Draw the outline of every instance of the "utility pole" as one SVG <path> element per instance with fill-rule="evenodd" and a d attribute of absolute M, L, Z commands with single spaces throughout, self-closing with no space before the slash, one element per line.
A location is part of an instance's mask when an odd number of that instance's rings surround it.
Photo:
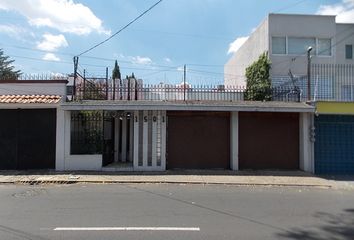
<path fill-rule="evenodd" d="M 183 85 L 184 95 L 183 96 L 184 102 L 186 99 L 186 63 L 184 66 L 184 70 Z"/>
<path fill-rule="evenodd" d="M 74 64 L 74 74 L 73 87 L 73 91 L 72 95 L 73 93 L 72 99 L 73 101 L 76 97 L 76 86 L 77 74 L 78 62 L 79 58 L 78 56 L 74 56 L 73 60 Z"/>
<path fill-rule="evenodd" d="M 312 47 L 310 46 L 307 51 L 307 99 L 310 103 L 311 99 L 311 55 Z"/>

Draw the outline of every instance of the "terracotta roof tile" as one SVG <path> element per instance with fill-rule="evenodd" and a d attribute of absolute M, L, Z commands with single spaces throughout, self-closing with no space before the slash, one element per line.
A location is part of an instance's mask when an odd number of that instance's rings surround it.
<path fill-rule="evenodd" d="M 10 103 L 25 104 L 29 104 L 34 103 L 39 104 L 37 103 L 48 104 L 55 104 L 60 102 L 61 96 L 57 95 L 0 95 L 0 103 L 7 103 L 12 104 Z"/>

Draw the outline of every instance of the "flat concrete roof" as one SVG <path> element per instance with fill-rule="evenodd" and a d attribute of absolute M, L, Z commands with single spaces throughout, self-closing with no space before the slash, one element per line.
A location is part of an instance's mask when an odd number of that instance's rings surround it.
<path fill-rule="evenodd" d="M 244 111 L 267 112 L 315 112 L 315 107 L 302 102 L 301 103 L 295 102 L 280 102 L 270 101 L 268 102 L 252 101 L 182 101 L 131 101 L 117 100 L 113 101 L 107 100 L 87 100 L 83 101 L 63 102 L 60 106 L 65 110 L 162 110 L 185 111 Z"/>

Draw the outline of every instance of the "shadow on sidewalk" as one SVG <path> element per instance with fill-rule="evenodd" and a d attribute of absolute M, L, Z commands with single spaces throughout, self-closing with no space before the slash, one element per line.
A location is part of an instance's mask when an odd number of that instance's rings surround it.
<path fill-rule="evenodd" d="M 354 209 L 344 209 L 342 213 L 336 214 L 329 213 L 323 212 L 319 212 L 315 213 L 313 217 L 317 218 L 321 222 L 317 225 L 312 226 L 308 226 L 301 228 L 292 228 L 286 231 L 277 234 L 278 238 L 285 239 L 324 240 L 332 239 L 345 240 L 352 240 L 354 237 Z"/>
<path fill-rule="evenodd" d="M 354 175 L 315 175 L 318 177 L 328 180 L 342 181 L 346 181 L 353 182 L 354 184 Z M 354 237 L 353 238 L 354 240 Z"/>

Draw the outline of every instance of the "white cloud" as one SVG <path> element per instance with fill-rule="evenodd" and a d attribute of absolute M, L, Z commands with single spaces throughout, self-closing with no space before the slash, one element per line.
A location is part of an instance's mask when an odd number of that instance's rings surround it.
<path fill-rule="evenodd" d="M 325 15 L 336 15 L 336 22 L 341 23 L 353 23 L 354 21 L 354 0 L 342 0 L 342 2 L 336 4 L 328 5 L 321 5 L 318 10 L 316 14 Z"/>
<path fill-rule="evenodd" d="M 23 28 L 15 25 L 8 24 L 10 25 L 0 25 L 0 32 L 3 33 L 7 34 L 11 36 L 20 35 L 18 34 L 24 33 L 27 31 Z"/>
<path fill-rule="evenodd" d="M 131 57 L 132 61 L 132 63 L 139 64 L 147 65 L 148 64 L 152 64 L 152 60 L 148 57 L 145 57 L 137 56 L 135 57 Z"/>
<path fill-rule="evenodd" d="M 229 44 L 228 54 L 237 52 L 237 51 L 246 41 L 249 37 L 250 36 L 242 36 L 244 37 L 239 37 L 234 40 L 236 41 L 233 41 L 233 42 Z"/>
<path fill-rule="evenodd" d="M 0 9 L 4 10 L 17 12 L 27 18 L 29 24 L 38 27 L 49 27 L 60 31 L 61 32 L 66 32 L 81 35 L 89 34 L 94 31 L 105 34 L 110 34 L 110 31 L 105 29 L 102 25 L 102 20 L 97 17 L 88 7 L 80 3 L 74 3 L 73 0 L 23 0 L 19 1 L 9 0 L 0 0 Z"/>
<path fill-rule="evenodd" d="M 30 37 L 35 37 L 34 33 L 29 31 L 29 30 L 17 25 L 9 24 L 0 24 L 0 33 L 3 33 L 13 38 L 24 41 Z"/>
<path fill-rule="evenodd" d="M 63 34 L 56 35 L 48 34 L 48 33 L 43 35 L 43 40 L 37 44 L 37 49 L 43 50 L 46 51 L 56 51 L 58 48 L 63 47 L 67 47 L 68 45 L 68 44 Z"/>
<path fill-rule="evenodd" d="M 164 61 L 168 63 L 171 63 L 173 61 L 171 59 L 166 57 L 165 59 L 164 57 Z"/>
<path fill-rule="evenodd" d="M 53 61 L 60 61 L 60 58 L 55 55 L 56 54 L 50 53 L 46 53 L 43 57 L 42 59 L 44 60 Z"/>
<path fill-rule="evenodd" d="M 113 54 L 114 58 L 118 58 L 118 62 L 120 61 L 124 61 L 128 62 L 128 61 L 133 64 L 140 65 L 154 65 L 154 64 L 153 60 L 149 57 L 137 56 L 133 56 L 125 55 L 121 53 L 115 53 Z"/>

